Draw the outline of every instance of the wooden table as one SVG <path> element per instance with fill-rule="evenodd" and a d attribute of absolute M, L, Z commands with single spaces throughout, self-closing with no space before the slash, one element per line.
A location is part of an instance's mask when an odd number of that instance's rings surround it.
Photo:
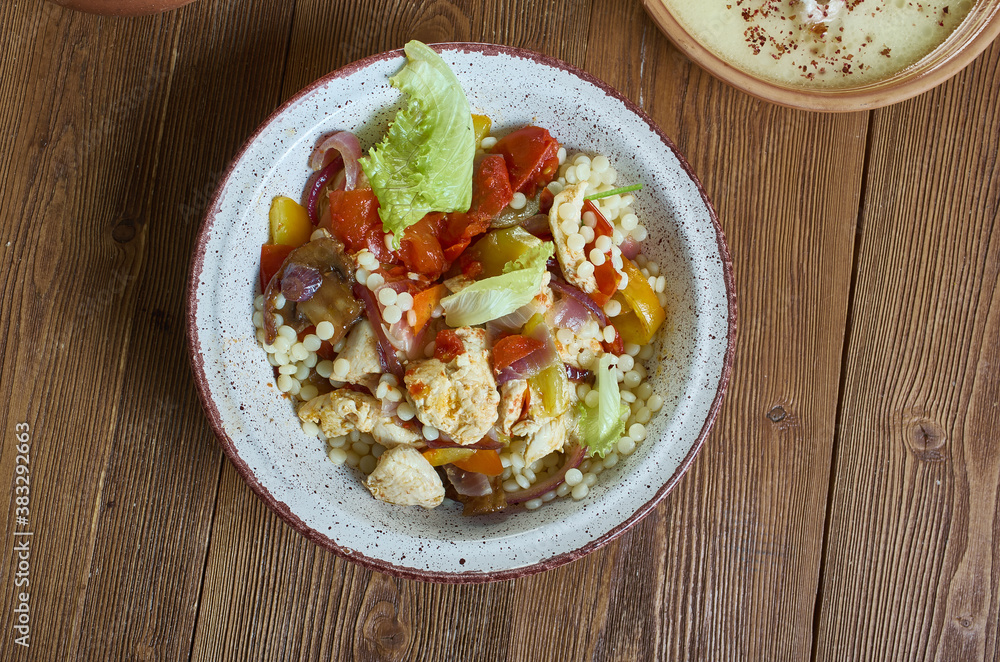
<path fill-rule="evenodd" d="M 201 0 L 176 12 L 138 19 L 100 19 L 34 0 L 11 0 L 0 5 L 0 249 L 3 261 L 0 319 L 1 483 L 12 486 L 3 521 L 0 660 L 739 660 L 993 660 L 1000 657 L 1000 179 L 1000 42 L 949 83 L 911 101 L 873 112 L 824 115 L 784 109 L 750 98 L 705 74 L 674 49 L 632 0 L 510 1 Z M 619 540 L 578 562 L 530 578 L 483 586 L 445 586 L 398 580 L 348 563 L 301 538 L 254 496 L 219 450 L 195 395 L 183 342 L 184 284 L 198 222 L 227 162 L 254 128 L 297 89 L 344 63 L 401 45 L 408 39 L 509 43 L 559 57 L 604 79 L 645 108 L 686 154 L 716 205 L 733 252 L 740 307 L 739 348 L 731 387 L 714 431 L 689 473 L 663 504 Z M 30 649 L 15 645 L 18 600 L 15 469 L 20 423 L 30 427 Z"/>

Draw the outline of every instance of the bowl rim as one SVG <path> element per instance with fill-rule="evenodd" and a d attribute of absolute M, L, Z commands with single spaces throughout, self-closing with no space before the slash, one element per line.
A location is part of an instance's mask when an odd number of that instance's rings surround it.
<path fill-rule="evenodd" d="M 754 75 L 738 68 L 721 57 L 685 28 L 666 5 L 664 0 L 642 0 L 647 14 L 670 41 L 692 61 L 715 77 L 756 98 L 790 108 L 823 112 L 851 112 L 872 110 L 903 101 L 923 93 L 943 83 L 959 73 L 986 49 L 1000 34 L 1000 1 L 988 9 L 977 30 L 949 56 L 908 78 L 903 78 L 894 83 L 892 78 L 853 88 L 810 89 L 785 86 Z"/>
<path fill-rule="evenodd" d="M 701 431 L 686 455 L 669 478 L 651 499 L 614 528 L 579 548 L 525 566 L 492 572 L 440 572 L 399 566 L 340 545 L 307 525 L 291 511 L 288 505 L 278 500 L 257 479 L 253 471 L 239 455 L 223 424 L 220 412 L 210 397 L 197 329 L 197 290 L 207 251 L 207 242 L 221 207 L 221 197 L 233 170 L 262 132 L 291 106 L 330 81 L 347 76 L 378 62 L 405 56 L 402 48 L 373 55 L 345 65 L 319 78 L 298 91 L 268 116 L 244 143 L 229 162 L 202 220 L 197 235 L 186 288 L 186 346 L 198 396 L 213 431 L 229 460 L 243 479 L 263 502 L 296 531 L 312 542 L 369 569 L 405 579 L 454 584 L 475 584 L 507 580 L 531 575 L 567 564 L 609 543 L 639 521 L 666 497 L 690 466 L 701 449 L 717 416 L 730 381 L 735 353 L 737 312 L 736 289 L 730 252 L 717 214 L 700 181 L 674 143 L 636 104 L 606 83 L 585 71 L 556 58 L 517 47 L 471 42 L 443 42 L 429 45 L 437 51 L 458 51 L 488 55 L 504 54 L 526 59 L 565 71 L 592 84 L 625 104 L 628 109 L 642 119 L 676 157 L 687 176 L 691 179 L 708 211 L 716 236 L 726 293 L 728 319 L 727 342 L 718 386 Z"/>

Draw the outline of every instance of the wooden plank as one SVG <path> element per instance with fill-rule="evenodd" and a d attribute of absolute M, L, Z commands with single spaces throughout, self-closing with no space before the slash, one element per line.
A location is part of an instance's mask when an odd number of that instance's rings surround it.
<path fill-rule="evenodd" d="M 25 423 L 31 428 L 29 523 L 16 521 L 14 486 L 3 520 L 5 550 L 24 539 L 11 537 L 15 531 L 31 530 L 28 583 L 15 588 L 13 551 L 4 553 L 0 658 L 49 660 L 76 656 L 80 645 L 83 604 L 94 581 L 92 570 L 106 487 L 114 478 L 107 472 L 127 367 L 121 360 L 129 341 L 138 282 L 146 255 L 145 229 L 138 223 L 126 240 L 120 230 L 127 220 L 141 218 L 150 189 L 142 184 L 156 177 L 156 160 L 147 147 L 155 142 L 171 75 L 170 46 L 176 35 L 176 19 L 165 15 L 125 25 L 71 12 L 48 3 L 30 2 L 4 5 L 4 56 L 0 71 L 0 114 L 4 128 L 0 144 L 0 187 L 3 264 L 2 278 L 0 398 L 9 403 L 0 414 L 3 432 L 0 473 L 14 485 L 14 424 Z M 27 592 L 31 618 L 30 649 L 18 647 L 9 628 L 20 592 Z"/>
<path fill-rule="evenodd" d="M 863 220 L 838 445 L 816 652 L 818 660 L 997 660 L 1000 595 L 1000 448 L 996 443 L 1000 419 L 1000 286 L 1000 171 L 996 160 L 1000 135 L 1000 44 L 994 44 L 964 72 L 933 92 L 874 113 L 871 164 Z"/>
<path fill-rule="evenodd" d="M 193 390 L 184 344 L 183 315 L 187 268 L 202 213 L 234 152 L 280 100 L 280 87 L 293 11 L 288 3 L 255 3 L 245 6 L 222 2 L 198 2 L 179 12 L 180 36 L 174 48 L 177 70 L 155 150 L 163 177 L 150 182 L 148 217 L 149 260 L 139 289 L 130 349 L 125 362 L 129 369 L 110 464 L 108 498 L 117 498 L 120 505 L 98 529 L 95 579 L 84 610 L 82 650 L 101 658 L 123 659 L 131 655 L 186 660 L 190 655 L 222 459 Z"/>
<path fill-rule="evenodd" d="M 608 658 L 643 659 L 806 659 L 810 653 L 843 341 L 867 123 L 867 114 L 820 115 L 780 108 L 741 94 L 695 67 L 671 45 L 633 2 L 609 0 L 595 3 L 587 68 L 628 94 L 648 112 L 685 153 L 716 206 L 731 247 L 740 303 L 738 358 L 728 398 L 709 442 L 675 492 L 625 540 L 638 548 L 615 565 L 610 604 L 619 606 L 603 625 L 603 646 Z"/>
<path fill-rule="evenodd" d="M 25 419 L 36 429 L 34 471 L 39 487 L 32 504 L 36 549 L 32 659 L 185 659 L 189 656 L 222 458 L 195 397 L 184 348 L 182 319 L 187 265 L 201 213 L 232 153 L 277 102 L 292 10 L 282 2 L 232 11 L 227 4 L 203 1 L 176 13 L 127 21 L 95 18 L 48 5 L 23 7 L 36 18 L 14 21 L 23 43 L 38 45 L 23 61 L 28 75 L 3 77 L 4 112 L 18 112 L 15 148 L 3 152 L 21 159 L 2 182 L 12 215 L 2 225 L 14 240 L 4 272 L 4 348 L 3 383 L 13 401 L 4 424 L 3 475 L 12 475 L 13 449 L 6 431 Z M 7 624 L 15 602 L 8 594 L 2 606 Z M 18 107 L 23 88 L 34 95 Z"/>
<path fill-rule="evenodd" d="M 193 656 L 196 660 L 253 659 L 516 659 L 536 638 L 513 637 L 510 623 L 525 604 L 536 612 L 545 603 L 539 595 L 558 595 L 576 586 L 592 586 L 558 628 L 553 623 L 545 626 L 554 641 L 568 644 L 574 652 L 592 650 L 598 633 L 580 629 L 576 623 L 593 621 L 591 612 L 607 604 L 606 597 L 592 599 L 606 583 L 598 557 L 575 564 L 553 584 L 553 576 L 479 587 L 439 586 L 397 579 L 362 569 L 312 545 L 284 524 L 257 499 L 227 462 L 221 484 Z M 369 1 L 352 4 L 298 1 L 283 94 L 286 98 L 318 76 L 352 60 L 402 45 L 409 37 L 429 41 L 486 40 L 531 47 L 582 66 L 586 50 L 586 28 L 590 13 L 588 2 L 560 3 L 540 13 L 534 3 L 393 3 Z M 511 19 L 528 13 L 539 14 L 538 23 Z"/>

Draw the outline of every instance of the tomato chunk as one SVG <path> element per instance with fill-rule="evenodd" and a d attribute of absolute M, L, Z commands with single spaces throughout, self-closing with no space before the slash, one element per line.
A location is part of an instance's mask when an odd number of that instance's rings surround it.
<path fill-rule="evenodd" d="M 423 274 L 436 279 L 447 267 L 447 262 L 438 236 L 444 215 L 440 213 L 432 213 L 425 216 L 415 224 L 405 229 L 397 253 L 401 262 L 412 272 Z"/>
<path fill-rule="evenodd" d="M 458 258 L 474 237 L 487 231 L 490 226 L 490 221 L 500 213 L 510 202 L 513 196 L 505 158 L 500 155 L 487 155 L 480 160 L 475 169 L 472 186 L 472 201 L 469 211 L 465 213 L 450 213 L 441 229 L 441 244 L 446 247 L 444 253 L 449 262 Z"/>
<path fill-rule="evenodd" d="M 261 249 L 260 274 L 261 292 L 265 291 L 273 276 L 280 270 L 281 266 L 288 255 L 296 247 L 282 244 L 264 244 Z"/>
<path fill-rule="evenodd" d="M 324 218 L 319 225 L 325 228 L 344 243 L 347 252 L 352 254 L 367 248 L 383 263 L 393 263 L 397 261 L 394 255 L 385 245 L 382 221 L 378 213 L 378 200 L 372 189 L 356 189 L 351 191 L 335 190 L 329 193 L 329 218 Z"/>
<path fill-rule="evenodd" d="M 546 129 L 534 126 L 526 126 L 500 139 L 491 150 L 492 153 L 503 155 L 508 169 L 512 189 L 525 195 L 530 198 L 534 197 L 539 187 L 547 185 L 554 177 L 558 168 L 558 154 L 559 144 Z"/>
<path fill-rule="evenodd" d="M 435 342 L 435 347 L 434 358 L 444 363 L 448 363 L 461 354 L 465 352 L 464 346 L 456 331 L 451 329 L 445 329 L 438 332 Z"/>

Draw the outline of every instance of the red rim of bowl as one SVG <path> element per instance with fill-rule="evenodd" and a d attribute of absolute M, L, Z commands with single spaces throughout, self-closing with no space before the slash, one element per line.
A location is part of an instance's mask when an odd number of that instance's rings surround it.
<path fill-rule="evenodd" d="M 674 144 L 644 112 L 615 89 L 588 73 L 558 59 L 514 47 L 475 43 L 452 42 L 432 45 L 438 51 L 458 51 L 488 55 L 505 54 L 533 61 L 568 72 L 594 85 L 625 104 L 629 110 L 639 116 L 676 156 L 685 172 L 695 185 L 709 212 L 722 262 L 728 309 L 727 345 L 717 391 L 698 437 L 672 475 L 649 501 L 613 529 L 579 548 L 526 566 L 493 572 L 437 572 L 396 565 L 339 545 L 335 541 L 311 528 L 296 516 L 286 504 L 276 499 L 257 479 L 253 471 L 240 457 L 222 424 L 221 414 L 208 396 L 209 391 L 197 331 L 197 287 L 206 256 L 206 244 L 219 208 L 220 198 L 233 169 L 264 129 L 291 105 L 331 80 L 344 77 L 380 61 L 404 56 L 402 49 L 385 52 L 349 64 L 315 81 L 297 93 L 270 115 L 249 138 L 230 162 L 207 210 L 198 233 L 187 285 L 186 308 L 186 326 L 187 346 L 197 392 L 210 424 L 226 455 L 249 486 L 266 504 L 300 534 L 344 558 L 376 571 L 402 578 L 442 583 L 469 584 L 507 580 L 530 575 L 558 567 L 584 556 L 617 538 L 651 511 L 675 486 L 694 460 L 704 443 L 717 415 L 730 380 L 735 350 L 737 306 L 731 256 L 715 210 L 687 161 Z"/>
<path fill-rule="evenodd" d="M 939 53 L 940 49 L 948 45 L 951 37 L 918 62 L 888 78 L 856 87 L 821 89 L 792 87 L 778 84 L 740 69 L 724 59 L 687 30 L 661 0 L 643 0 L 644 8 L 651 19 L 671 42 L 691 60 L 717 78 L 754 97 L 790 108 L 824 112 L 846 112 L 871 110 L 903 101 L 923 93 L 943 83 L 960 72 L 988 47 L 1000 33 L 1000 1 L 987 9 L 984 14 L 977 14 L 978 24 L 969 27 L 970 33 L 962 42 L 951 45 L 951 53 Z M 971 14 L 954 30 L 953 35 L 964 28 Z"/>

